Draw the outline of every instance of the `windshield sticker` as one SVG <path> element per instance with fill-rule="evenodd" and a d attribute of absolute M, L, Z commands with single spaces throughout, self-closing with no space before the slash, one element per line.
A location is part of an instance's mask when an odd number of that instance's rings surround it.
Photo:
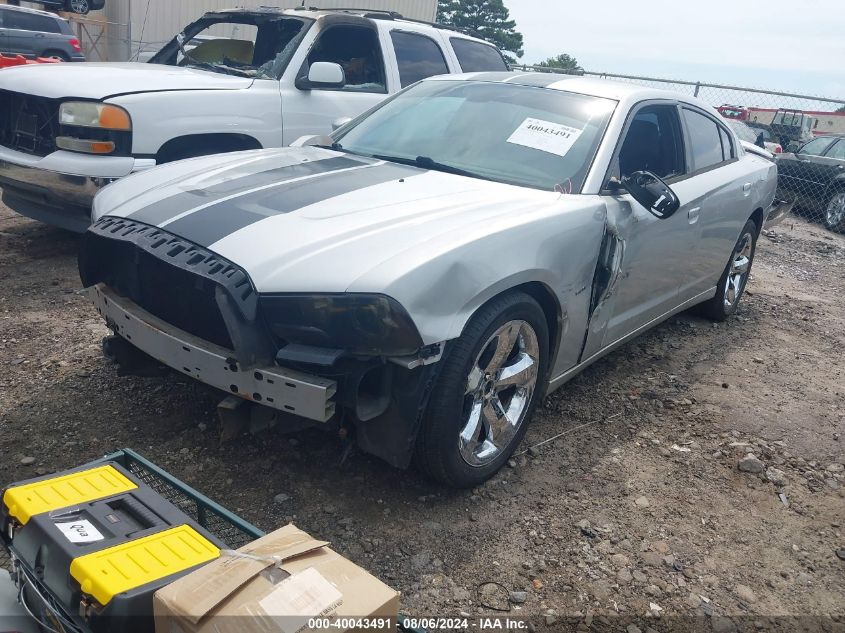
<path fill-rule="evenodd" d="M 527 118 L 507 140 L 508 143 L 516 144 L 563 157 L 567 154 L 582 133 L 581 129 L 533 118 Z"/>

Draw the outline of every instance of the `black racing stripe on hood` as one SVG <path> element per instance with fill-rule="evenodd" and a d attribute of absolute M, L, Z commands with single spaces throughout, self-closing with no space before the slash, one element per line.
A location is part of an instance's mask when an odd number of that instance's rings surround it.
<path fill-rule="evenodd" d="M 209 204 L 221 199 L 253 188 L 271 184 L 276 180 L 281 183 L 294 179 L 362 166 L 369 164 L 366 159 L 357 159 L 345 156 L 320 159 L 279 167 L 275 167 L 216 184 L 206 188 L 183 192 L 154 203 L 128 216 L 133 220 L 153 225 L 158 225 L 198 206 Z"/>
<path fill-rule="evenodd" d="M 424 173 L 422 169 L 390 163 L 363 169 L 331 175 L 314 180 L 301 181 L 252 193 L 247 193 L 240 197 L 219 203 L 179 219 L 163 228 L 167 231 L 181 236 L 199 245 L 207 247 L 239 230 L 269 217 L 288 213 L 332 198 L 391 181 Z"/>

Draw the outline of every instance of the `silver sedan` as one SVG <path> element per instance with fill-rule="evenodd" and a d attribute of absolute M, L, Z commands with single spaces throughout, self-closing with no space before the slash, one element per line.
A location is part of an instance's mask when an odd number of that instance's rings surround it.
<path fill-rule="evenodd" d="M 97 197 L 81 260 L 82 279 L 114 333 L 106 349 L 120 362 L 156 361 L 277 414 L 279 425 L 298 428 L 307 423 L 330 430 L 346 429 L 362 449 L 402 468 L 415 461 L 432 477 L 451 486 L 475 486 L 496 472 L 518 446 L 540 398 L 625 342 L 680 311 L 694 306 L 717 321 L 734 314 L 748 281 L 758 237 L 774 197 L 777 175 L 773 161 L 747 151 L 713 108 L 689 96 L 613 82 L 559 75 L 500 73 L 434 78 L 418 83 L 327 137 L 303 139 L 290 148 L 204 157 L 153 169 L 110 185 Z"/>

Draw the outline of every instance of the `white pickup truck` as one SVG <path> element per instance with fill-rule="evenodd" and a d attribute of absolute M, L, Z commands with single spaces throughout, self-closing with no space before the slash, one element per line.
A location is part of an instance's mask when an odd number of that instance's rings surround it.
<path fill-rule="evenodd" d="M 106 184 L 137 171 L 184 158 L 233 151 L 286 146 L 302 136 L 329 133 L 337 120 L 357 116 L 405 87 L 429 76 L 452 73 L 507 70 L 506 62 L 498 50 L 486 42 L 439 26 L 404 19 L 396 13 L 263 8 L 208 13 L 181 32 L 147 63 L 90 63 L 31 66 L 4 70 L 0 75 L 0 184 L 3 202 L 18 213 L 66 229 L 83 232 L 90 224 L 90 208 L 95 193 Z"/>

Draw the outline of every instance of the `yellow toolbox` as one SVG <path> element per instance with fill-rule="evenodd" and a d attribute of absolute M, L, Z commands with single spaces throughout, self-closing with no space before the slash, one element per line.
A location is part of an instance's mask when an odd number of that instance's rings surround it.
<path fill-rule="evenodd" d="M 46 626 L 63 633 L 89 632 L 146 633 L 153 630 L 152 608 L 155 591 L 219 556 L 226 544 L 156 491 L 141 478 L 117 461 L 109 461 L 58 474 L 12 485 L 3 491 L 0 512 L 2 543 L 11 555 L 13 574 L 28 609 Z"/>

